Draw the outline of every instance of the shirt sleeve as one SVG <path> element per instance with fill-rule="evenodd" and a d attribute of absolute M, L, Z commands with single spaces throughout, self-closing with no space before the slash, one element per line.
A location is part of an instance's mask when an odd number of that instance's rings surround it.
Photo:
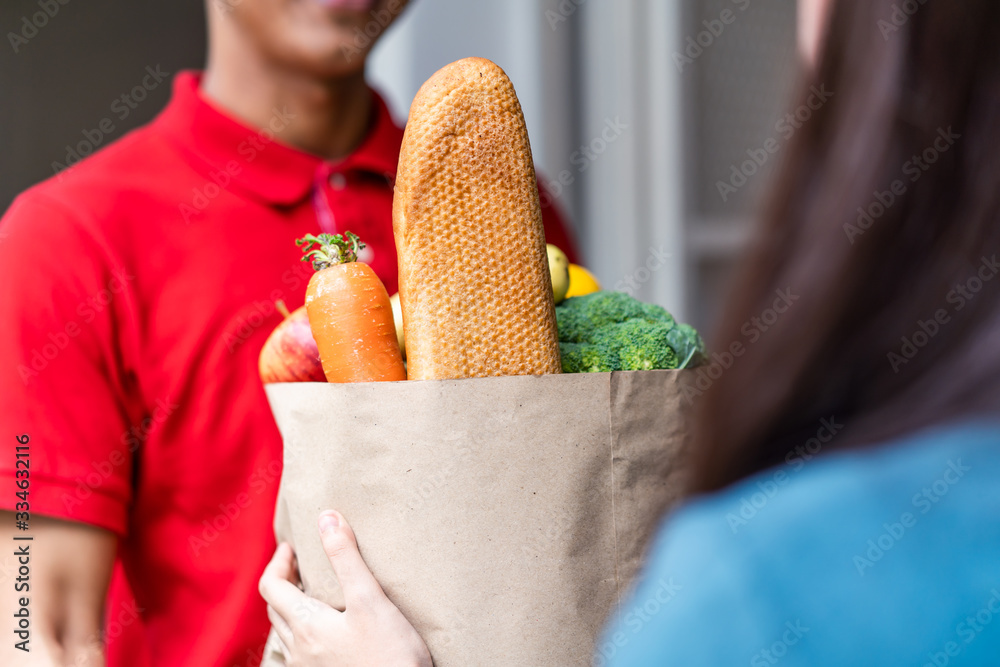
<path fill-rule="evenodd" d="M 29 513 L 90 524 L 124 535 L 131 497 L 133 452 L 138 442 L 126 425 L 131 422 L 128 395 L 136 393 L 126 371 L 120 338 L 129 320 L 133 276 L 113 261 L 107 248 L 66 209 L 31 190 L 16 201 L 0 223 L 0 403 L 0 433 L 8 444 L 0 452 L 0 510 L 24 510 L 15 494 L 15 438 L 29 436 Z"/>
<path fill-rule="evenodd" d="M 546 238 L 547 242 L 560 248 L 567 256 L 572 264 L 582 264 L 582 259 L 572 233 L 555 197 L 553 197 L 544 184 L 539 180 L 538 184 Z"/>

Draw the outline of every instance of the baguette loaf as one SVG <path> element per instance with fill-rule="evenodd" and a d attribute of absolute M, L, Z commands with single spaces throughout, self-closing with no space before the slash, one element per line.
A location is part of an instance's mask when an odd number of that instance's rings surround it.
<path fill-rule="evenodd" d="M 561 373 L 561 366 L 552 289 L 536 177 L 522 111 L 512 85 L 503 70 L 488 60 L 472 57 L 444 67 L 422 86 L 412 105 L 400 155 L 393 206 L 394 231 L 399 260 L 399 279 L 410 380 Z"/>

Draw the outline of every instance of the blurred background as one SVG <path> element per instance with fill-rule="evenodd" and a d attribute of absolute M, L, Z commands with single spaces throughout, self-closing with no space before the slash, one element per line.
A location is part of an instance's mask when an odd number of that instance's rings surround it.
<path fill-rule="evenodd" d="M 786 115 L 798 72 L 796 45 L 796 3 L 790 0 L 416 0 L 378 46 L 371 61 L 370 81 L 386 96 L 402 124 L 417 88 L 441 66 L 466 56 L 483 56 L 500 64 L 513 80 L 524 110 L 538 170 L 573 223 L 587 263 L 607 289 L 632 289 L 637 297 L 659 303 L 709 334 L 732 264 L 745 243 L 755 208 L 781 154 L 780 150 L 734 191 L 720 192 L 720 185 L 771 137 L 783 145 L 785 137 L 776 124 Z M 168 81 L 146 91 L 140 84 L 148 67 L 171 73 L 202 66 L 205 45 L 203 0 L 58 0 L 59 10 L 27 43 L 12 43 L 10 33 L 21 33 L 26 19 L 40 11 L 38 0 L 4 0 L 0 5 L 0 23 L 7 43 L 0 47 L 0 138 L 0 208 L 6 209 L 19 191 L 58 172 L 82 141 L 104 146 L 156 115 L 170 96 Z"/>

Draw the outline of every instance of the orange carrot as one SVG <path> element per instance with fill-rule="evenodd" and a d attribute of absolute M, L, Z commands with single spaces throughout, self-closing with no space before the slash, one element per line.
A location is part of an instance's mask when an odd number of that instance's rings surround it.
<path fill-rule="evenodd" d="M 346 236 L 325 234 L 306 236 L 296 242 L 306 253 L 302 261 L 311 261 L 316 270 L 307 287 L 306 307 L 312 332 L 317 344 L 325 376 L 332 383 L 391 381 L 406 380 L 406 374 L 397 340 L 390 299 L 382 282 L 368 265 L 356 261 L 358 252 L 365 247 L 354 233 L 347 232 Z"/>

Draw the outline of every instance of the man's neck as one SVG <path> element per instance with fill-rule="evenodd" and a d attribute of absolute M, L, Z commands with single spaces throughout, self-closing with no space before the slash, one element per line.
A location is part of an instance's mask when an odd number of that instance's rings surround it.
<path fill-rule="evenodd" d="M 246 50 L 239 54 L 213 52 L 210 56 L 201 87 L 203 94 L 214 103 L 248 124 L 267 129 L 278 113 L 286 114 L 294 119 L 283 127 L 271 127 L 280 141 L 332 160 L 345 158 L 360 145 L 369 130 L 373 102 L 371 92 L 365 83 L 363 71 L 349 77 L 330 80 L 320 80 L 247 57 Z"/>

